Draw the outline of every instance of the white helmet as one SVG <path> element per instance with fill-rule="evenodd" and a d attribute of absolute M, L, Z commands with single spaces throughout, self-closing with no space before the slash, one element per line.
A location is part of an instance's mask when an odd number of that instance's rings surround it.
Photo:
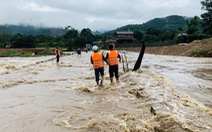
<path fill-rule="evenodd" d="M 92 49 L 94 52 L 98 51 L 98 46 L 94 45 L 92 48 Z"/>

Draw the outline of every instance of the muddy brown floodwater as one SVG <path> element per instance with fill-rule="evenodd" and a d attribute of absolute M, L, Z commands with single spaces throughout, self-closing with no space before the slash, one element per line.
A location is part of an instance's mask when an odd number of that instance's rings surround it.
<path fill-rule="evenodd" d="M 72 131 L 77 132 L 112 132 L 116 131 L 123 132 L 151 132 L 158 131 L 181 132 L 210 132 L 212 129 L 212 99 L 211 95 L 212 77 L 211 72 L 212 66 L 212 62 L 211 58 L 196 58 L 169 56 L 162 56 L 145 54 L 143 59 L 142 66 L 137 72 L 123 72 L 122 64 L 119 65 L 120 79 L 120 83 L 110 84 L 108 76 L 108 66 L 105 64 L 105 75 L 104 86 L 99 87 L 95 86 L 94 73 L 90 60 L 91 52 L 83 54 L 78 58 L 76 54 L 62 57 L 57 65 L 54 56 L 50 56 L 30 58 L 0 58 L 0 114 L 0 132 L 68 132 Z M 126 52 L 129 64 L 129 68 L 131 71 L 134 65 L 139 53 L 131 52 Z"/>

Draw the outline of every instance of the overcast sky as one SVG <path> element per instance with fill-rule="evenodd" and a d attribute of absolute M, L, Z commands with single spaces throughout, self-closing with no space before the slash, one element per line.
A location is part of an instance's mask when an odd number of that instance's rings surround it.
<path fill-rule="evenodd" d="M 38 26 L 57 27 L 64 27 L 69 25 L 76 29 L 80 30 L 84 28 L 89 28 L 92 30 L 111 30 L 129 24 L 141 24 L 151 19 L 165 17 L 171 15 L 178 15 L 191 17 L 195 16 L 199 16 L 204 12 L 201 8 L 200 0 L 0 0 L 0 24 L 25 24 Z"/>

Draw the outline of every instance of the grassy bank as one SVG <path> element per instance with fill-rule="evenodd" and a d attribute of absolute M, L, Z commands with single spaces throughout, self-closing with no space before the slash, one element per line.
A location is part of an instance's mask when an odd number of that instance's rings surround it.
<path fill-rule="evenodd" d="M 208 38 L 210 39 L 198 40 L 196 40 L 190 43 L 182 45 L 178 44 L 180 45 L 165 46 L 151 47 L 146 47 L 145 53 L 153 54 L 164 55 L 169 55 L 182 56 L 199 57 L 212 57 L 212 38 Z M 124 50 L 139 52 L 140 52 L 141 47 L 127 47 L 129 48 L 124 48 Z"/>
<path fill-rule="evenodd" d="M 18 49 L 20 50 L 16 49 L 17 50 L 12 49 L 14 50 L 5 50 L 0 52 L 0 57 L 34 57 L 46 55 L 54 55 L 54 51 L 49 49 L 46 49 L 39 52 L 27 51 L 22 50 Z"/>
<path fill-rule="evenodd" d="M 193 50 L 190 54 L 189 56 L 194 57 L 212 57 L 212 48 L 210 49 L 201 49 Z"/>

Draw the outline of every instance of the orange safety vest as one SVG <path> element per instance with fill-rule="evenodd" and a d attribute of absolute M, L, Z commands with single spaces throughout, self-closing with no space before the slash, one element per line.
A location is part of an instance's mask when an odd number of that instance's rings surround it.
<path fill-rule="evenodd" d="M 103 67 L 104 64 L 103 61 L 102 53 L 100 52 L 95 52 L 97 53 L 93 53 L 92 56 L 93 63 L 94 69 L 100 68 Z"/>
<path fill-rule="evenodd" d="M 108 62 L 110 66 L 118 65 L 119 61 L 118 63 L 118 52 L 115 50 L 111 50 L 113 51 L 109 51 L 108 54 Z"/>
<path fill-rule="evenodd" d="M 55 49 L 55 54 L 56 56 L 60 56 L 60 50 L 59 49 Z"/>

